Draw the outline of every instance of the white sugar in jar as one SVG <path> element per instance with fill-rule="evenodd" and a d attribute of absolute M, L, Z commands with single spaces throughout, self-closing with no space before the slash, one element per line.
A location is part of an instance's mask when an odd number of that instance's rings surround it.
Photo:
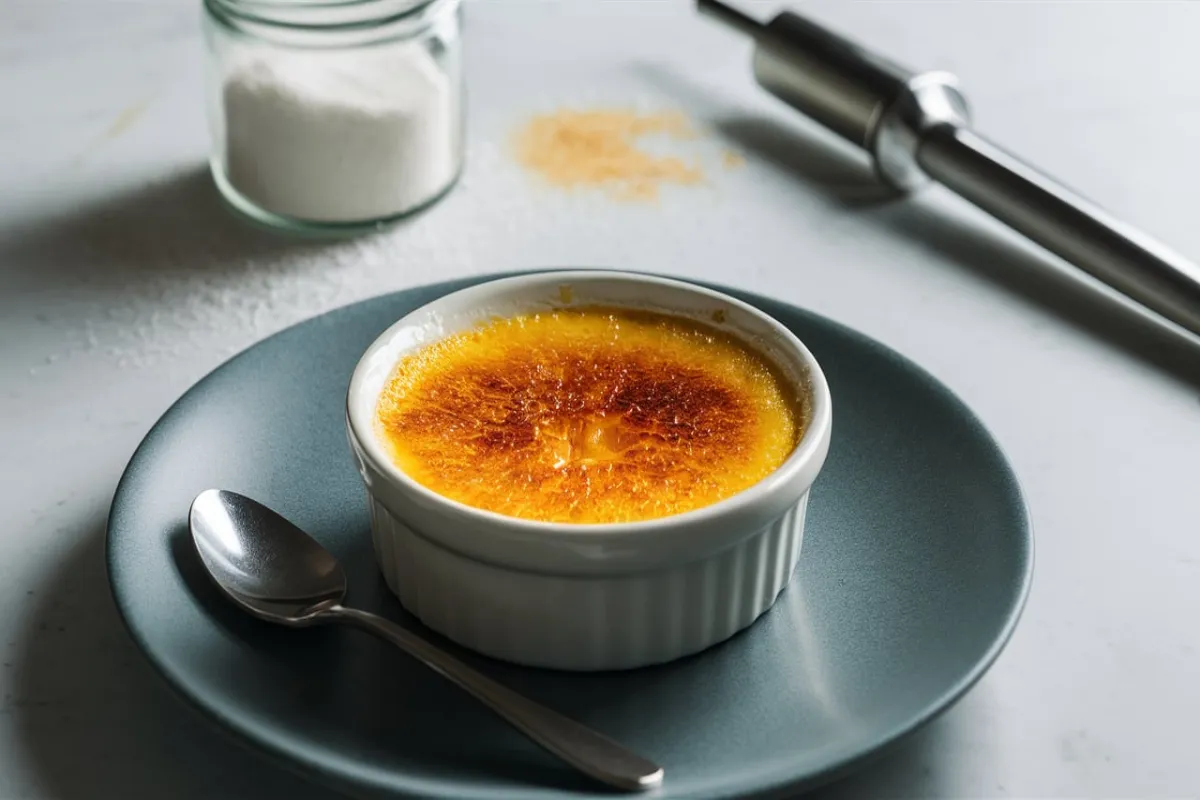
<path fill-rule="evenodd" d="M 405 215 L 432 203 L 451 187 L 462 168 L 464 144 L 459 0 L 338 0 L 290 4 L 267 0 L 205 0 L 213 175 L 224 196 L 237 209 L 262 222 L 279 227 L 303 230 L 375 226 Z"/>

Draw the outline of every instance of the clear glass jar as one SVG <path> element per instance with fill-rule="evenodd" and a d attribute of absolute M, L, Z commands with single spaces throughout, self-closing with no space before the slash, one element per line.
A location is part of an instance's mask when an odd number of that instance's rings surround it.
<path fill-rule="evenodd" d="M 229 203 L 255 220 L 294 231 L 374 227 L 428 206 L 449 190 L 462 170 L 465 143 L 460 0 L 204 0 L 209 124 L 212 138 L 211 168 L 216 183 Z"/>

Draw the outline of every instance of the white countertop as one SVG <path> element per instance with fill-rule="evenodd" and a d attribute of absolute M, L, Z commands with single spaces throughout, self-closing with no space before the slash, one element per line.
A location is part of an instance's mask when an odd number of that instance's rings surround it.
<path fill-rule="evenodd" d="M 1200 353 L 1070 280 L 1038 252 L 941 190 L 887 203 L 859 163 L 753 86 L 745 41 L 691 14 L 686 2 L 477 2 L 467 10 L 471 158 L 463 184 L 431 211 L 381 235 L 340 244 L 302 244 L 253 232 L 220 209 L 208 178 L 198 1 L 0 0 L 0 334 L 0 798 L 328 798 L 228 742 L 175 700 L 148 668 L 121 627 L 107 590 L 103 559 L 103 518 L 120 471 L 143 434 L 174 398 L 228 355 L 295 321 L 366 296 L 459 275 L 541 265 L 591 265 L 639 268 L 735 284 L 812 308 L 886 342 L 932 371 L 974 407 L 1008 452 L 1027 491 L 1037 535 L 1034 588 L 1021 626 L 992 672 L 946 717 L 822 798 L 1200 797 L 1196 727 L 1200 714 Z M 942 67 L 961 75 L 983 132 L 1185 253 L 1200 255 L 1200 150 L 1194 145 L 1200 112 L 1195 42 L 1200 6 L 1191 3 L 837 2 L 805 2 L 815 16 L 915 67 Z M 748 160 L 740 169 L 712 171 L 710 185 L 666 193 L 657 204 L 633 205 L 539 188 L 507 156 L 505 137 L 531 113 L 556 107 L 628 104 L 681 109 Z"/>

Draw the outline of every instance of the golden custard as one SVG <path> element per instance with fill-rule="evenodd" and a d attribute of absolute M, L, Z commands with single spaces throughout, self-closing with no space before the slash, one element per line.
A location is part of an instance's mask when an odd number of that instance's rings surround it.
<path fill-rule="evenodd" d="M 629 522 L 663 517 L 709 505 L 749 487 L 776 469 L 794 449 L 806 421 L 801 398 L 763 357 L 738 340 L 707 325 L 664 314 L 592 307 L 549 311 L 493 321 L 428 346 L 400 360 L 382 393 L 376 421 L 398 467 L 429 490 L 470 506 L 532 520 L 577 523 Z"/>

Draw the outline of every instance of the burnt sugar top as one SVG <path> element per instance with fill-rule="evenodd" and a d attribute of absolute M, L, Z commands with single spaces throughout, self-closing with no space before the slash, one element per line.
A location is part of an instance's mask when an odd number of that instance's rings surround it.
<path fill-rule="evenodd" d="M 581 307 L 496 319 L 425 347 L 399 360 L 380 397 L 375 421 L 397 467 L 430 490 L 467 505 L 524 519 L 585 524 L 640 521 L 681 513 L 718 502 L 760 481 L 785 461 L 801 437 L 806 420 L 805 401 L 764 356 L 742 340 L 695 320 L 652 312 L 600 307 Z"/>

